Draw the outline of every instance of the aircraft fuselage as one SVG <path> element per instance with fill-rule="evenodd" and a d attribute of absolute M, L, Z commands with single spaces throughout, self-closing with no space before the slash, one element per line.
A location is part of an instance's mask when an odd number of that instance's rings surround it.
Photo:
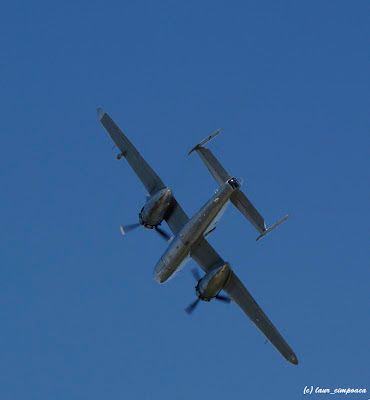
<path fill-rule="evenodd" d="M 164 283 L 182 269 L 188 260 L 191 250 L 197 246 L 202 238 L 207 234 L 207 230 L 222 211 L 224 211 L 234 190 L 238 190 L 239 186 L 235 184 L 236 180 L 231 178 L 221 186 L 217 192 L 212 197 L 190 220 L 173 240 L 158 262 L 154 270 L 154 277 L 160 283 Z"/>

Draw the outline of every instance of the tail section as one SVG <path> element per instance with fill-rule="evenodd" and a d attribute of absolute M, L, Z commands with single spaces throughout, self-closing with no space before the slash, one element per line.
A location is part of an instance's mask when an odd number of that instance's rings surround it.
<path fill-rule="evenodd" d="M 241 190 L 237 190 L 231 197 L 231 201 L 233 204 L 249 221 L 258 231 L 261 235 L 255 240 L 259 240 L 270 232 L 276 227 L 288 219 L 289 215 L 286 216 L 269 228 L 267 229 L 263 218 L 250 201 Z M 189 155 L 194 151 L 196 151 L 218 184 L 221 185 L 225 183 L 231 177 L 209 149 L 202 146 L 211 140 L 221 132 L 221 128 L 196 145 L 188 154 Z"/>

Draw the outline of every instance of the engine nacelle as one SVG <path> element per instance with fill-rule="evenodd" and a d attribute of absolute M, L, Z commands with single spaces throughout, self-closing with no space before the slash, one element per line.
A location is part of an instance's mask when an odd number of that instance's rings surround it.
<path fill-rule="evenodd" d="M 166 188 L 159 191 L 153 195 L 142 209 L 139 214 L 139 218 L 140 222 L 145 228 L 149 229 L 153 229 L 161 223 L 167 211 L 171 205 L 173 198 L 173 194 L 172 189 Z"/>
<path fill-rule="evenodd" d="M 196 287 L 196 294 L 200 300 L 208 302 L 215 298 L 218 294 L 223 288 L 226 284 L 229 278 L 231 271 L 230 265 L 227 261 L 225 264 L 220 266 L 216 267 L 206 274 L 198 283 Z"/>

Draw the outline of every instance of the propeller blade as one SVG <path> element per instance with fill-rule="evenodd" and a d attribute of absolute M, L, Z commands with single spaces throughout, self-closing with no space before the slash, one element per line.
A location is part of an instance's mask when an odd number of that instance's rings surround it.
<path fill-rule="evenodd" d="M 190 315 L 194 310 L 198 304 L 200 300 L 198 299 L 200 298 L 197 299 L 193 302 L 184 310 L 186 314 Z"/>
<path fill-rule="evenodd" d="M 198 269 L 194 268 L 192 268 L 191 271 L 196 281 L 199 281 L 201 279 L 199 273 Z"/>
<path fill-rule="evenodd" d="M 134 224 L 124 225 L 120 226 L 121 233 L 124 235 L 128 232 L 135 229 L 141 225 L 140 223 L 136 223 Z"/>
<path fill-rule="evenodd" d="M 226 302 L 230 304 L 232 301 L 230 297 L 221 295 L 217 295 L 215 298 L 221 301 Z"/>
<path fill-rule="evenodd" d="M 173 236 L 171 236 L 166 232 L 160 228 L 159 227 L 155 227 L 156 232 L 166 240 L 169 242 L 172 240 Z"/>

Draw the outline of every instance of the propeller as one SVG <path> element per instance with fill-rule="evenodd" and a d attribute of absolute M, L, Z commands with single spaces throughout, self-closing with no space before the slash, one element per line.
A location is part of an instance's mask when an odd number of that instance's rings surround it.
<path fill-rule="evenodd" d="M 200 299 L 198 298 L 193 302 L 186 308 L 185 309 L 185 313 L 189 315 L 191 314 L 199 303 Z"/>
<path fill-rule="evenodd" d="M 221 295 L 217 295 L 215 298 L 218 300 L 225 302 L 229 304 L 232 302 L 231 298 L 227 296 Z"/>
<path fill-rule="evenodd" d="M 124 235 L 132 230 L 133 230 L 140 226 L 142 224 L 140 223 L 136 223 L 134 224 L 124 225 L 120 226 L 121 233 Z M 165 231 L 157 226 L 155 226 L 154 229 L 160 236 L 168 242 L 169 242 L 174 238 Z M 146 194 L 146 202 L 147 204 L 151 197 L 150 194 Z"/>
<path fill-rule="evenodd" d="M 198 269 L 194 268 L 192 268 L 191 271 L 196 281 L 199 281 L 201 278 L 199 274 L 199 273 Z"/>
<path fill-rule="evenodd" d="M 162 229 L 157 226 L 156 225 L 155 230 L 162 238 L 163 238 L 168 242 L 170 242 L 173 238 L 174 237 L 170 235 Z"/>
<path fill-rule="evenodd" d="M 129 232 L 141 226 L 141 223 L 134 223 L 136 224 L 121 225 L 120 228 L 122 235 L 124 235 Z M 171 236 L 166 232 L 162 229 L 157 226 L 157 227 L 154 228 L 157 233 L 164 239 L 168 242 L 170 242 L 173 238 L 173 236 Z"/>
<path fill-rule="evenodd" d="M 121 233 L 124 235 L 128 232 L 129 232 L 137 228 L 142 224 L 140 223 L 136 223 L 134 224 L 124 225 L 120 226 Z"/>

